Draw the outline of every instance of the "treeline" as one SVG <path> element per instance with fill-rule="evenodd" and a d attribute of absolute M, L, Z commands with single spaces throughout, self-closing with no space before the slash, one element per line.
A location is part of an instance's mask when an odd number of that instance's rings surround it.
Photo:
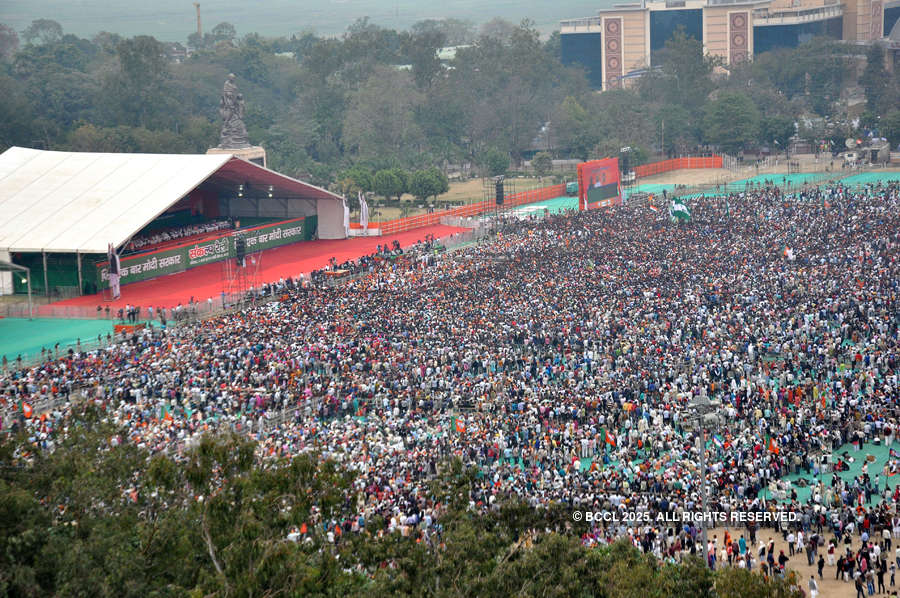
<path fill-rule="evenodd" d="M 757 55 L 752 62 L 728 66 L 716 57 L 704 56 L 701 43 L 678 30 L 654 59 L 656 65 L 631 88 L 582 97 L 569 96 L 555 109 L 553 121 L 559 145 L 575 156 L 592 154 L 613 155 L 623 146 L 658 149 L 667 156 L 686 155 L 700 147 L 735 153 L 745 150 L 767 150 L 774 154 L 784 151 L 793 137 L 814 146 L 830 143 L 843 151 L 845 139 L 870 131 L 889 138 L 894 145 L 900 142 L 900 91 L 896 75 L 886 70 L 883 50 L 877 46 L 866 49 L 826 39 L 815 39 L 795 49 L 781 49 Z M 848 101 L 848 91 L 858 84 L 866 95 L 861 106 Z M 856 72 L 865 65 L 859 78 Z"/>
<path fill-rule="evenodd" d="M 685 154 L 713 148 L 733 153 L 742 149 L 780 151 L 795 134 L 814 144 L 860 135 L 853 123 L 900 143 L 900 97 L 895 73 L 887 68 L 879 48 L 868 49 L 826 40 L 814 40 L 797 49 L 768 52 L 743 65 L 726 65 L 703 54 L 702 44 L 678 31 L 654 59 L 654 66 L 633 88 L 600 94 L 590 89 L 582 69 L 561 65 L 559 33 L 543 41 L 528 20 L 517 26 L 498 20 L 478 31 L 461 21 L 426 21 L 400 33 L 360 19 L 338 38 L 323 38 L 310 33 L 271 39 L 252 33 L 240 37 L 232 25 L 222 22 L 201 38 L 193 33 L 187 47 L 142 36 L 126 39 L 104 32 L 89 40 L 66 34 L 55 21 L 43 19 L 19 34 L 0 24 L 0 150 L 14 144 L 51 149 L 160 152 L 202 152 L 218 143 L 218 104 L 225 75 L 234 71 L 247 103 L 246 121 L 252 142 L 266 146 L 272 168 L 325 185 L 336 184 L 355 166 L 375 172 L 399 168 L 412 171 L 454 166 L 475 174 L 494 170 L 498 157 L 517 164 L 540 149 L 548 149 L 553 157 L 585 159 L 613 155 L 629 145 L 632 165 L 659 155 Z M 858 83 L 865 92 L 863 111 L 848 100 L 847 91 Z"/>
<path fill-rule="evenodd" d="M 562 506 L 547 512 L 519 502 L 508 502 L 482 515 L 469 509 L 470 491 L 482 484 L 472 472 L 450 463 L 434 481 L 428 500 L 446 510 L 431 535 L 385 533 L 385 522 L 379 515 L 362 521 L 360 533 L 341 525 L 354 518 L 358 495 L 351 475 L 333 462 L 309 455 L 259 464 L 255 444 L 236 437 L 207 437 L 181 457 L 153 455 L 120 437 L 99 409 L 90 406 L 68 429 L 68 437 L 51 452 L 34 449 L 24 437 L 0 442 L 0 594 L 11 596 L 232 596 L 445 596 L 449 597 L 586 596 L 597 598 L 800 598 L 788 579 L 769 580 L 742 569 L 724 568 L 714 573 L 697 558 L 680 565 L 660 563 L 623 540 L 607 548 L 585 548 L 580 540 L 584 525 L 571 522 L 571 511 Z"/>
<path fill-rule="evenodd" d="M 449 191 L 449 180 L 446 174 L 436 167 L 421 170 L 409 171 L 399 167 L 374 171 L 363 166 L 354 166 L 341 174 L 336 186 L 341 193 L 352 198 L 356 196 L 357 192 L 374 193 L 388 199 L 395 198 L 399 201 L 404 194 L 409 194 L 420 200 L 425 200 L 430 197 L 435 197 Z M 351 204 L 356 207 L 355 203 Z"/>
<path fill-rule="evenodd" d="M 183 48 L 143 36 L 127 39 L 106 32 L 88 40 L 66 35 L 54 21 L 37 21 L 21 37 L 7 27 L 0 34 L 3 62 L 0 71 L 0 150 L 14 144 L 71 150 L 202 152 L 218 143 L 218 104 L 225 75 L 234 72 L 247 106 L 246 122 L 252 142 L 266 146 L 271 167 L 324 184 L 334 183 L 345 169 L 358 165 L 374 171 L 398 168 L 414 171 L 437 167 L 444 171 L 448 164 L 480 163 L 498 153 L 518 159 L 528 151 L 536 133 L 565 94 L 589 94 L 583 73 L 560 66 L 555 45 L 543 42 L 531 24 L 495 23 L 478 38 L 462 24 L 454 29 L 441 22 L 424 23 L 401 33 L 359 20 L 340 39 L 322 38 L 309 34 L 286 39 L 267 39 L 252 33 L 239 39 L 232 25 L 220 24 L 186 57 Z M 474 42 L 458 47 L 454 58 L 441 59 L 437 52 L 449 42 L 470 39 Z"/>

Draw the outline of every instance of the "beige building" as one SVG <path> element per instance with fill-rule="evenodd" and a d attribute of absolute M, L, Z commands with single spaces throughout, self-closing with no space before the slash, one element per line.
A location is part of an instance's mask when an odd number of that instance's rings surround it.
<path fill-rule="evenodd" d="M 595 88 L 607 89 L 625 86 L 653 65 L 654 56 L 677 29 L 683 28 L 686 34 L 702 41 L 705 53 L 721 57 L 727 65 L 749 60 L 754 54 L 782 47 L 794 47 L 819 35 L 849 41 L 866 42 L 883 38 L 900 16 L 900 0 L 670 0 L 616 5 L 610 9 L 601 10 L 597 16 L 561 21 L 562 59 L 564 63 L 584 65 Z"/>

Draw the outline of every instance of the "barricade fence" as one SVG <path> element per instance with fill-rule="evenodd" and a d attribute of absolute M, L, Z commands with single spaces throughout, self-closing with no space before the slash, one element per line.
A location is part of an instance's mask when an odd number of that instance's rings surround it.
<path fill-rule="evenodd" d="M 442 219 L 474 217 L 490 212 L 498 208 L 493 200 L 483 200 L 454 208 L 382 222 L 369 222 L 368 229 L 380 229 L 382 235 L 389 235 L 405 232 L 419 228 L 440 224 Z M 565 184 L 559 184 L 505 195 L 503 209 L 556 198 L 565 195 Z"/>
<path fill-rule="evenodd" d="M 634 168 L 635 174 L 639 177 L 644 177 L 651 176 L 675 170 L 686 169 L 723 168 L 723 157 L 720 155 L 710 155 L 712 156 L 692 157 L 684 157 L 671 159 L 638 166 Z"/>

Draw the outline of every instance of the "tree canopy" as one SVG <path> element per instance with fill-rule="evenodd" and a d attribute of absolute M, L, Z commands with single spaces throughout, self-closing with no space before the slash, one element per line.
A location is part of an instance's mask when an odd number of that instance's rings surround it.
<path fill-rule="evenodd" d="M 469 490 L 479 483 L 475 472 L 463 469 L 460 460 L 446 462 L 432 484 L 432 500 L 443 505 L 441 541 L 428 543 L 396 533 L 379 534 L 383 521 L 368 521 L 361 532 L 346 532 L 329 539 L 332 523 L 353 512 L 353 474 L 313 453 L 286 459 L 262 459 L 255 443 L 236 435 L 206 436 L 181 455 L 153 455 L 129 442 L 111 442 L 118 432 L 99 407 L 86 406 L 68 435 L 52 452 L 22 453 L 23 438 L 6 438 L 0 445 L 0 584 L 5 594 L 23 596 L 79 595 L 102 596 L 253 596 L 277 594 L 315 596 L 566 596 L 699 598 L 716 595 L 724 597 L 799 597 L 789 580 L 768 580 L 744 570 L 726 568 L 714 573 L 699 560 L 689 558 L 682 564 L 663 564 L 624 541 L 602 548 L 585 548 L 580 539 L 581 528 L 570 528 L 566 509 L 542 511 L 516 501 L 504 503 L 488 513 L 475 515 L 468 509 Z"/>
<path fill-rule="evenodd" d="M 561 65 L 559 35 L 543 41 L 533 23 L 494 20 L 477 29 L 472 23 L 450 19 L 421 21 L 406 31 L 394 31 L 360 18 L 340 38 L 326 38 L 307 32 L 284 38 L 267 38 L 222 21 L 201 37 L 193 33 L 184 45 L 160 42 L 148 36 L 127 38 L 105 31 L 88 40 L 69 35 L 52 19 L 39 19 L 19 34 L 0 23 L 0 116 L 0 152 L 13 144 L 49 149 L 202 152 L 217 143 L 219 97 L 226 74 L 234 72 L 248 107 L 245 121 L 252 142 L 266 147 L 271 168 L 324 185 L 339 185 L 341 174 L 359 164 L 374 172 L 399 167 L 412 172 L 453 166 L 473 174 L 501 174 L 544 150 L 554 158 L 591 159 L 614 155 L 625 145 L 635 149 L 632 159 L 713 150 L 732 151 L 787 144 L 802 119 L 824 118 L 833 123 L 853 120 L 840 100 L 842 91 L 856 82 L 853 68 L 864 58 L 856 48 L 817 38 L 795 49 L 781 49 L 758 55 L 743 65 L 728 65 L 703 54 L 702 44 L 679 29 L 655 56 L 653 67 L 631 88 L 599 94 L 591 90 L 582 69 Z M 866 90 L 871 123 L 897 143 L 891 114 L 900 98 L 895 74 L 884 66 L 883 56 L 871 49 L 859 83 Z M 723 131 L 732 117 L 740 126 L 736 137 Z"/>

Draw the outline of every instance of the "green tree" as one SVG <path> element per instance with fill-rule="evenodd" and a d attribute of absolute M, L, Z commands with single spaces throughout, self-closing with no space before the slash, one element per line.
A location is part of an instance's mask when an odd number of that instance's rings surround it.
<path fill-rule="evenodd" d="M 665 155 L 686 154 L 697 145 L 697 124 L 698 118 L 689 110 L 678 104 L 662 104 L 654 117 L 659 143 L 654 143 Z"/>
<path fill-rule="evenodd" d="M 61 39 L 63 35 L 63 28 L 59 23 L 51 19 L 38 19 L 33 21 L 23 32 L 22 37 L 27 44 L 35 44 L 40 45 L 51 44 Z"/>
<path fill-rule="evenodd" d="M 13 28 L 0 22 L 0 61 L 10 61 L 18 48 L 19 44 L 19 36 Z"/>
<path fill-rule="evenodd" d="M 781 115 L 767 115 L 762 118 L 761 125 L 761 134 L 763 141 L 774 146 L 772 151 L 786 151 L 790 140 L 796 132 L 794 120 L 789 117 Z"/>
<path fill-rule="evenodd" d="M 121 41 L 116 48 L 120 70 L 111 74 L 104 83 L 104 95 L 108 107 L 110 120 L 117 123 L 144 127 L 149 126 L 159 127 L 171 123 L 175 112 L 174 100 L 167 92 L 167 82 L 170 75 L 162 44 L 150 36 L 139 36 Z"/>
<path fill-rule="evenodd" d="M 445 43 L 446 39 L 445 35 L 439 31 L 427 31 L 417 34 L 404 33 L 401 37 L 403 52 L 412 67 L 412 72 L 416 85 L 420 89 L 427 89 L 442 69 L 441 63 L 438 57 L 438 52 Z"/>
<path fill-rule="evenodd" d="M 425 170 L 417 170 L 411 174 L 408 191 L 419 200 L 423 201 L 429 197 L 436 196 L 445 193 L 449 190 L 449 182 L 446 176 L 438 169 L 433 167 Z"/>
<path fill-rule="evenodd" d="M 410 161 L 420 148 L 422 140 L 422 134 L 414 118 L 415 109 L 422 101 L 422 95 L 416 88 L 409 73 L 385 67 L 378 67 L 350 98 L 350 104 L 345 117 L 343 141 L 350 150 L 362 158 L 375 159 L 394 156 L 403 161 Z"/>
<path fill-rule="evenodd" d="M 101 31 L 94 36 L 91 41 L 96 46 L 103 52 L 110 54 L 115 54 L 118 44 L 122 41 L 122 37 L 118 34 L 105 31 Z"/>
<path fill-rule="evenodd" d="M 221 22 L 213 27 L 210 33 L 212 44 L 223 42 L 229 45 L 233 45 L 237 35 L 236 29 L 231 23 L 225 22 Z"/>
<path fill-rule="evenodd" d="M 514 34 L 516 27 L 514 24 L 500 17 L 495 17 L 482 25 L 478 34 L 483 38 L 488 38 L 499 41 L 501 43 L 506 43 L 510 41 Z"/>
<path fill-rule="evenodd" d="M 409 192 L 411 176 L 411 172 L 395 166 L 391 171 L 399 183 L 399 186 L 394 195 L 395 195 L 398 201 L 400 200 L 402 195 Z"/>
<path fill-rule="evenodd" d="M 373 180 L 374 192 L 388 199 L 393 197 L 402 195 L 405 189 L 403 181 L 392 168 L 387 170 L 381 170 L 375 173 Z"/>
<path fill-rule="evenodd" d="M 541 178 L 552 172 L 553 162 L 552 156 L 547 152 L 538 152 L 532 159 L 531 164 L 536 174 Z"/>
<path fill-rule="evenodd" d="M 715 145 L 727 152 L 739 152 L 748 144 L 757 140 L 759 132 L 760 120 L 759 112 L 752 100 L 745 94 L 738 92 L 722 92 L 713 100 L 706 105 L 702 128 L 704 140 L 708 143 Z"/>
<path fill-rule="evenodd" d="M 373 174 L 370 170 L 358 165 L 349 169 L 338 176 L 337 185 L 339 192 L 354 201 L 359 191 L 365 193 L 375 191 L 374 178 Z"/>
<path fill-rule="evenodd" d="M 599 124 L 590 111 L 586 108 L 574 96 L 567 96 L 555 110 L 552 119 L 552 130 L 554 135 L 555 147 L 561 148 L 568 151 L 568 155 L 586 160 L 590 152 L 599 142 Z"/>
<path fill-rule="evenodd" d="M 744 569 L 733 567 L 725 567 L 716 572 L 715 579 L 716 595 L 720 598 L 799 598 L 803 595 L 797 586 L 799 581 L 795 573 L 790 572 L 786 578 L 782 578 L 775 576 L 767 579 L 758 574 Z"/>
<path fill-rule="evenodd" d="M 509 170 L 510 164 L 510 159 L 508 154 L 496 148 L 492 147 L 484 151 L 480 156 L 479 163 L 486 175 L 491 176 L 497 176 L 505 174 Z"/>
<path fill-rule="evenodd" d="M 893 78 L 885 67 L 884 56 L 884 50 L 879 44 L 872 44 L 866 51 L 866 66 L 859 80 L 865 91 L 867 102 L 867 109 L 875 115 L 883 115 L 896 105 L 896 94 L 892 93 L 894 85 Z"/>
<path fill-rule="evenodd" d="M 475 39 L 474 24 L 470 21 L 451 18 L 445 18 L 443 19 L 428 19 L 414 23 L 410 28 L 410 32 L 414 35 L 419 35 L 436 33 L 441 35 L 445 38 L 445 43 L 451 46 L 455 46 L 472 43 Z"/>
<path fill-rule="evenodd" d="M 891 142 L 891 147 L 894 148 L 900 143 L 900 110 L 894 109 L 881 119 L 881 131 L 883 136 Z"/>
<path fill-rule="evenodd" d="M 679 105 L 691 112 L 701 110 L 711 92 L 715 87 L 711 77 L 714 67 L 721 65 L 721 59 L 704 54 L 702 42 L 686 34 L 683 27 L 679 27 L 667 41 L 654 60 L 654 65 L 660 65 L 660 70 L 652 70 L 640 80 L 639 87 L 642 97 L 662 99 L 666 103 Z"/>
<path fill-rule="evenodd" d="M 807 142 L 814 145 L 823 139 L 825 135 L 825 126 L 824 119 L 817 117 L 812 118 L 804 118 L 800 121 L 798 135 L 802 139 Z M 843 140 L 841 140 L 841 146 L 843 146 Z"/>

